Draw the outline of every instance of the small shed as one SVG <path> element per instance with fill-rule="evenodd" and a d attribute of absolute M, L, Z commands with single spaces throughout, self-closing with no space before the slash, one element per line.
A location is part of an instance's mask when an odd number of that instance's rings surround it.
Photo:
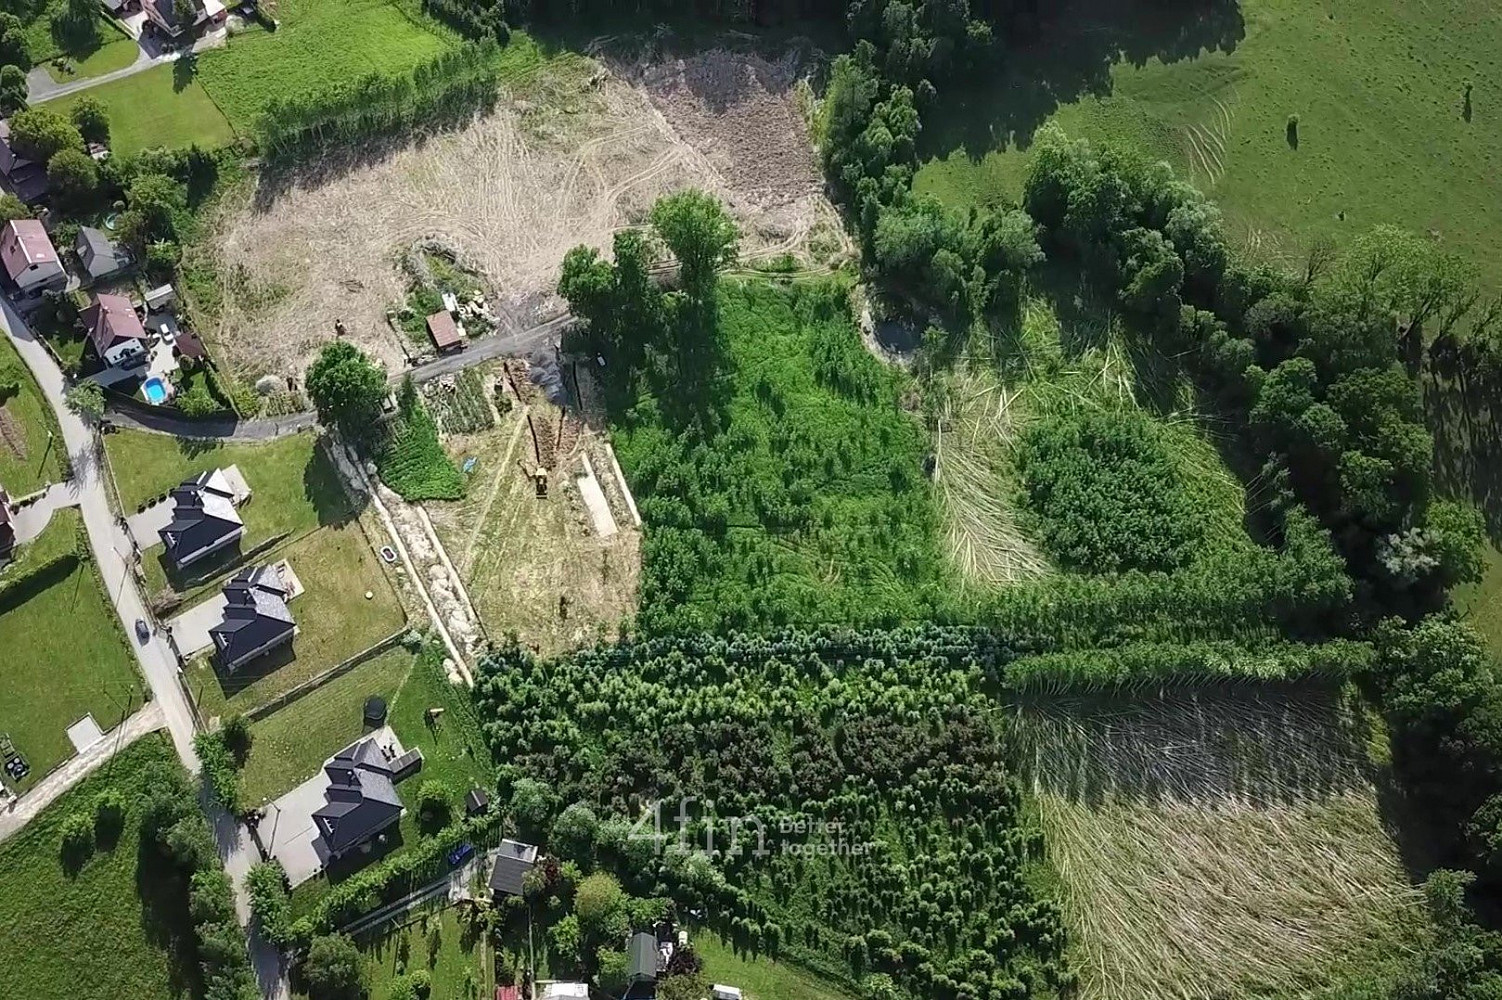
<path fill-rule="evenodd" d="M 175 290 L 171 284 L 165 284 L 152 289 L 145 294 L 145 303 L 148 311 L 156 311 L 177 301 Z"/>
<path fill-rule="evenodd" d="M 742 1000 L 742 992 L 740 988 L 732 986 L 720 984 L 713 984 L 711 990 L 713 1000 Z"/>
<path fill-rule="evenodd" d="M 472 816 L 485 811 L 489 806 L 489 799 L 487 793 L 479 788 L 473 788 L 466 794 L 465 801 L 466 814 Z"/>
<path fill-rule="evenodd" d="M 428 316 L 426 322 L 428 331 L 436 349 L 442 354 L 459 349 L 463 346 L 463 337 L 453 316 L 449 311 L 443 310 Z"/>

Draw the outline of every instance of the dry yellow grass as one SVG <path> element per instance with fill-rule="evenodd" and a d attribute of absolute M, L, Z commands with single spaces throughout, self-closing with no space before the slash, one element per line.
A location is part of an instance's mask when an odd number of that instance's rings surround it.
<path fill-rule="evenodd" d="M 1193 1000 L 1237 996 L 1297 996 L 1338 984 L 1343 974 L 1361 965 L 1367 972 L 1404 956 L 1422 922 L 1420 901 L 1381 822 L 1359 735 L 1345 725 L 1334 693 L 1307 686 L 1281 690 L 1251 687 L 1097 699 L 1056 699 L 1017 708 L 1014 728 L 1054 867 L 1059 875 L 1084 998 L 1091 1000 Z"/>
<path fill-rule="evenodd" d="M 680 112 L 687 99 L 672 83 L 683 67 L 634 86 L 588 57 L 566 55 L 545 62 L 534 74 L 504 90 L 495 112 L 456 133 L 434 136 L 385 157 L 277 192 L 246 189 L 224 206 L 212 244 L 225 293 L 214 344 L 242 378 L 301 373 L 342 319 L 352 341 L 399 371 L 413 346 L 387 325 L 386 310 L 402 300 L 406 284 L 397 256 L 421 240 L 444 244 L 486 280 L 502 332 L 525 329 L 562 308 L 554 291 L 563 255 L 579 243 L 606 249 L 617 229 L 642 223 L 656 198 L 684 187 L 697 186 L 724 199 L 743 229 L 742 255 L 752 259 L 800 251 L 809 234 L 835 218 L 819 189 L 805 134 L 794 117 L 781 143 L 803 151 L 808 176 L 788 186 L 739 188 L 725 173 L 741 181 L 750 171 L 733 169 L 742 150 L 716 148 L 711 135 L 697 130 L 686 142 L 653 101 Z M 714 111 L 734 120 L 742 103 L 794 102 L 790 88 L 779 94 L 743 89 Z M 691 119 L 702 130 L 710 111 Z"/>

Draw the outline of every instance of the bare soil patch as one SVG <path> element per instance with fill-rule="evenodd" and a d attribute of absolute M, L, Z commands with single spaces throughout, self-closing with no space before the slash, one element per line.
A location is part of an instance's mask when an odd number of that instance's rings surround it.
<path fill-rule="evenodd" d="M 374 162 L 259 198 L 249 187 L 225 203 L 211 247 L 223 285 L 223 306 L 211 336 L 220 355 L 242 379 L 300 374 L 342 321 L 352 340 L 397 371 L 423 349 L 388 323 L 387 310 L 400 305 L 408 283 L 398 264 L 402 252 L 425 239 L 449 248 L 489 286 L 499 336 L 523 330 L 562 310 L 554 289 L 563 255 L 580 242 L 606 249 L 616 229 L 641 223 L 657 197 L 693 185 L 725 199 L 743 228 L 743 256 L 752 261 L 789 252 L 804 257 L 809 234 L 818 227 L 823 246 L 838 229 L 837 216 L 819 192 L 813 157 L 791 85 L 797 64 L 767 63 L 758 56 L 711 55 L 696 61 L 631 67 L 632 82 L 600 62 L 577 55 L 558 56 L 504 94 L 496 111 L 461 131 L 436 136 Z M 722 76 L 750 81 L 716 96 L 712 82 Z"/>
<path fill-rule="evenodd" d="M 9 412 L 5 406 L 0 405 L 0 442 L 19 460 L 23 460 L 27 457 L 28 451 L 25 431 L 16 418 Z"/>

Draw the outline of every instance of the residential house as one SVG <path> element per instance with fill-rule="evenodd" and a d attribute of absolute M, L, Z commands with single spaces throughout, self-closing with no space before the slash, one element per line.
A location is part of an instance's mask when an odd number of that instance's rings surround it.
<path fill-rule="evenodd" d="M 119 273 L 131 265 L 132 258 L 128 250 L 113 241 L 101 230 L 90 227 L 81 227 L 75 242 L 75 249 L 81 265 L 90 282 L 96 281 Z"/>
<path fill-rule="evenodd" d="M 201 30 L 223 24 L 227 18 L 227 11 L 221 0 L 143 0 L 143 8 L 151 25 L 171 39 L 194 35 Z"/>
<path fill-rule="evenodd" d="M 8 221 L 0 232 L 0 260 L 10 281 L 23 295 L 36 296 L 49 289 L 60 290 L 66 287 L 67 277 L 53 245 L 42 223 L 33 219 Z"/>
<path fill-rule="evenodd" d="M 297 629 L 288 605 L 289 589 L 275 567 L 268 566 L 238 571 L 223 587 L 225 602 L 221 623 L 208 630 L 218 659 L 225 671 L 232 672 L 244 664 L 292 641 Z"/>
<path fill-rule="evenodd" d="M 0 487 L 0 559 L 7 559 L 14 550 L 16 542 L 15 530 L 12 521 L 12 515 L 9 497 L 4 489 Z"/>
<path fill-rule="evenodd" d="M 628 943 L 628 980 L 624 1000 L 649 1000 L 654 997 L 658 975 L 664 966 L 660 963 L 661 955 L 656 936 L 649 932 L 639 932 L 631 936 Z"/>
<path fill-rule="evenodd" d="M 460 349 L 464 346 L 464 334 L 449 311 L 443 310 L 428 316 L 426 322 L 429 335 L 436 349 L 441 353 L 446 353 Z"/>
<path fill-rule="evenodd" d="M 504 838 L 499 847 L 489 881 L 493 896 L 522 896 L 524 878 L 537 864 L 538 850 L 536 846 Z"/>
<path fill-rule="evenodd" d="M 80 314 L 80 318 L 89 339 L 102 361 L 109 366 L 129 366 L 143 362 L 147 359 L 146 332 L 132 303 L 125 296 L 113 294 L 98 294 Z"/>
<path fill-rule="evenodd" d="M 244 535 L 244 525 L 235 505 L 235 493 L 221 469 L 184 482 L 169 493 L 173 504 L 173 520 L 160 531 L 169 558 L 179 570 L 236 542 Z"/>
<path fill-rule="evenodd" d="M 8 120 L 0 120 L 0 176 L 6 189 L 26 204 L 33 204 L 46 196 L 50 186 L 44 165 L 30 160 L 18 154 L 11 144 L 11 132 Z"/>
<path fill-rule="evenodd" d="M 336 859 L 365 846 L 380 833 L 398 822 L 405 810 L 395 788 L 397 783 L 420 768 L 423 760 L 421 750 L 415 748 L 393 759 L 374 737 L 365 737 L 347 747 L 325 763 L 324 770 L 330 781 L 324 793 L 326 804 L 312 814 L 325 854 L 330 858 Z"/>

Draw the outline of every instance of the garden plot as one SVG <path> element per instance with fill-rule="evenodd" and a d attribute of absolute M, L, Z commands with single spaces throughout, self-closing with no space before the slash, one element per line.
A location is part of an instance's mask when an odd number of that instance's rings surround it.
<path fill-rule="evenodd" d="M 1309 685 L 1285 689 L 1246 686 L 1151 695 L 1053 699 L 1020 707 L 1014 722 L 1020 768 L 1036 800 L 1052 866 L 1058 872 L 1085 1000 L 1153 1000 L 1184 997 L 1312 995 L 1339 986 L 1343 969 L 1372 970 L 1404 955 L 1405 943 L 1414 941 L 1422 908 L 1382 822 L 1365 752 L 1366 734 L 1331 693 Z"/>
<path fill-rule="evenodd" d="M 327 172 L 329 178 L 274 194 L 245 189 L 226 199 L 210 249 L 223 280 L 223 307 L 211 337 L 221 357 L 243 378 L 301 373 L 341 320 L 353 341 L 397 371 L 418 347 L 387 319 L 387 308 L 405 299 L 410 281 L 399 262 L 408 249 L 425 241 L 442 245 L 496 293 L 490 302 L 498 335 L 514 334 L 556 314 L 563 306 L 554 291 L 563 254 L 580 243 L 606 248 L 619 227 L 640 223 L 659 196 L 692 185 L 712 192 L 730 205 L 743 229 L 742 254 L 748 260 L 803 254 L 811 232 L 837 231 L 836 217 L 819 192 L 801 120 L 784 113 L 773 130 L 805 161 L 786 190 L 742 189 L 740 180 L 765 176 L 766 163 L 741 164 L 742 148 L 711 141 L 698 128 L 681 135 L 644 87 L 631 84 L 592 59 L 566 54 L 552 59 L 507 91 L 495 112 L 460 132 L 433 137 L 378 162 Z M 722 110 L 737 132 L 746 113 L 733 99 Z M 783 85 L 780 98 L 792 105 L 791 87 Z"/>
<path fill-rule="evenodd" d="M 481 621 L 494 637 L 513 632 L 524 642 L 551 652 L 589 641 L 602 629 L 608 634 L 636 608 L 640 539 L 605 447 L 605 438 L 585 407 L 583 413 L 565 413 L 528 380 L 520 364 L 512 362 L 513 376 L 501 379 L 509 408 L 492 427 L 475 434 L 450 435 L 445 444 L 461 466 L 470 458 L 476 459 L 466 500 L 459 503 L 429 503 L 425 505 L 438 534 L 467 587 Z M 583 473 L 587 454 L 605 509 L 599 513 L 619 527 L 608 536 L 598 531 L 575 477 Z M 539 497 L 534 474 L 539 466 L 549 470 L 546 497 Z"/>

